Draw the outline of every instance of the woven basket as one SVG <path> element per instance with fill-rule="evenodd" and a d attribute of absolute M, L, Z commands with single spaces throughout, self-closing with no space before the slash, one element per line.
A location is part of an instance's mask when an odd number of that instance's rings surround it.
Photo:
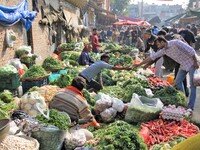
<path fill-rule="evenodd" d="M 64 67 L 62 68 L 45 68 L 46 71 L 54 72 L 64 69 Z"/>
<path fill-rule="evenodd" d="M 21 78 L 21 81 L 36 81 L 44 79 L 51 75 L 51 72 L 47 72 L 49 73 L 46 75 L 34 78 Z"/>

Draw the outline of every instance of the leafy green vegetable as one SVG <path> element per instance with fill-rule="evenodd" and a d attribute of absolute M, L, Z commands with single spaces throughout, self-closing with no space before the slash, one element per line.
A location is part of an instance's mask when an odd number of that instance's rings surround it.
<path fill-rule="evenodd" d="M 52 85 L 56 85 L 61 88 L 64 88 L 70 85 L 72 81 L 72 77 L 68 74 L 61 74 L 61 76 L 57 79 L 49 83 Z"/>
<path fill-rule="evenodd" d="M 26 79 L 27 78 L 35 78 L 47 75 L 47 73 L 44 69 L 44 68 L 41 67 L 43 66 L 34 65 L 30 67 L 23 76 L 22 78 Z"/>
<path fill-rule="evenodd" d="M 18 73 L 17 69 L 13 66 L 11 65 L 6 65 L 0 68 L 0 75 L 7 75 L 11 74 Z"/>
<path fill-rule="evenodd" d="M 4 92 L 0 92 L 0 100 L 4 102 L 5 103 L 9 103 L 13 101 L 13 97 L 11 92 L 7 90 L 2 91 Z"/>
<path fill-rule="evenodd" d="M 138 135 L 138 130 L 136 129 L 131 125 L 123 121 L 117 121 L 113 123 L 112 123 L 97 130 L 93 132 L 95 138 L 100 138 L 100 141 L 95 145 L 89 145 L 91 146 L 98 149 L 99 150 L 107 150 L 105 149 L 112 150 L 147 150 L 147 146 L 144 142 L 142 138 Z"/>
<path fill-rule="evenodd" d="M 19 58 L 24 55 L 27 55 L 29 52 L 26 50 L 23 49 L 21 50 L 22 49 L 18 50 L 15 52 L 16 57 Z"/>
<path fill-rule="evenodd" d="M 94 98 L 95 97 L 92 97 L 88 91 L 89 90 L 83 89 L 83 95 L 86 99 L 89 105 L 90 104 L 92 106 L 94 106 L 96 101 Z"/>
<path fill-rule="evenodd" d="M 157 91 L 156 92 L 154 96 L 154 97 L 159 98 L 160 98 L 164 105 L 170 105 L 168 104 L 179 106 L 185 106 L 183 107 L 187 106 L 187 100 L 183 92 L 180 91 L 170 86 L 169 86 L 167 87 L 166 87 Z"/>
<path fill-rule="evenodd" d="M 49 119 L 45 118 L 42 114 L 37 115 L 36 118 L 40 123 L 44 124 L 53 125 L 57 127 L 62 130 L 65 130 L 69 128 L 71 122 L 69 116 L 67 114 L 63 113 L 60 112 L 54 109 L 51 109 L 49 113 Z"/>
<path fill-rule="evenodd" d="M 63 67 L 62 62 L 59 60 L 51 56 L 50 56 L 46 58 L 43 63 L 42 66 L 45 70 L 54 69 L 62 69 Z"/>
<path fill-rule="evenodd" d="M 128 102 L 130 102 L 132 97 L 132 94 L 135 93 L 139 95 L 140 96 L 147 96 L 144 88 L 142 87 L 140 83 L 139 84 L 127 85 L 124 89 L 123 99 L 122 100 L 127 103 Z"/>

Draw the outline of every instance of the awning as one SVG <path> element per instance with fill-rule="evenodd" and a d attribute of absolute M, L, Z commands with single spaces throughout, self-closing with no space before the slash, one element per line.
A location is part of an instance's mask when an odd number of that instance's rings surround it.
<path fill-rule="evenodd" d="M 124 21 L 121 21 L 113 23 L 115 25 L 132 25 L 137 26 L 138 25 L 137 22 L 135 22 L 127 20 L 122 20 Z"/>
<path fill-rule="evenodd" d="M 72 4 L 77 7 L 82 8 L 88 4 L 89 0 L 66 0 L 67 2 Z"/>

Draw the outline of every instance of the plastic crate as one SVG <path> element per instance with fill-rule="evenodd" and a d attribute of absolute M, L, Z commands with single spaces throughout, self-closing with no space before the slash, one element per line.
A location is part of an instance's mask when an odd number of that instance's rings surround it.
<path fill-rule="evenodd" d="M 12 90 L 17 89 L 20 85 L 20 76 L 17 72 L 16 74 L 4 75 L 0 75 L 0 90 L 9 89 L 7 90 Z"/>
<path fill-rule="evenodd" d="M 31 88 L 35 86 L 41 87 L 42 86 L 47 85 L 49 81 L 48 78 L 43 78 L 45 79 L 34 81 L 22 81 L 23 94 L 24 93 L 25 93 Z"/>

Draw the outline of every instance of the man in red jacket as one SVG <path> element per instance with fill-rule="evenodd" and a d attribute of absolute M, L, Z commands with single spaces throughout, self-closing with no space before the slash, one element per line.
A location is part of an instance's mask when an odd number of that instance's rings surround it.
<path fill-rule="evenodd" d="M 92 42 L 91 40 L 92 44 L 92 50 L 94 53 L 98 53 L 99 51 L 99 43 L 98 39 L 97 30 L 95 27 L 93 30 L 92 40 L 91 38 Z"/>

